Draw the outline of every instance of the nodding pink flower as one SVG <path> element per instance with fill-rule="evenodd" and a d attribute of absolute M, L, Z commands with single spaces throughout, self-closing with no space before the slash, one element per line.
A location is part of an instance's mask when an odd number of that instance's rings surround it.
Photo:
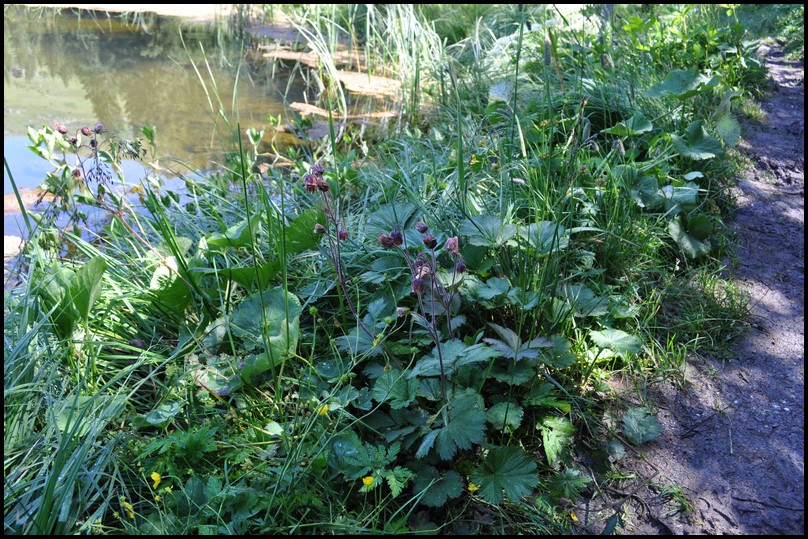
<path fill-rule="evenodd" d="M 82 172 L 80 168 L 75 168 L 72 174 L 74 178 L 80 179 L 82 176 Z"/>
<path fill-rule="evenodd" d="M 429 227 L 428 226 L 423 220 L 419 220 L 414 225 L 417 231 L 423 234 L 427 232 Z"/>
<path fill-rule="evenodd" d="M 91 131 L 89 127 L 84 126 L 84 127 L 81 128 L 81 131 L 82 135 L 86 136 L 90 136 L 91 135 Z"/>
<path fill-rule="evenodd" d="M 101 123 L 97 123 L 93 130 L 94 133 L 99 134 L 100 134 L 106 131 L 106 130 L 105 126 Z"/>
<path fill-rule="evenodd" d="M 317 176 L 322 177 L 324 173 L 324 168 L 318 163 L 314 163 L 310 168 L 310 173 Z"/>
<path fill-rule="evenodd" d="M 322 224 L 318 223 L 317 223 L 314 228 L 314 233 L 318 234 L 322 234 L 326 233 L 326 229 Z"/>
<path fill-rule="evenodd" d="M 379 243 L 385 248 L 389 248 L 393 247 L 395 243 L 394 242 L 393 238 L 389 235 L 385 234 L 381 234 L 378 239 L 379 239 Z"/>
<path fill-rule="evenodd" d="M 330 188 L 330 186 L 328 182 L 321 178 L 317 178 L 317 188 L 322 192 L 328 192 Z"/>
<path fill-rule="evenodd" d="M 338 232 L 338 239 L 341 241 L 347 240 L 349 236 L 349 234 L 347 230 L 343 227 L 341 227 Z"/>
<path fill-rule="evenodd" d="M 68 133 L 68 129 L 64 124 L 60 122 L 56 122 L 54 125 L 54 129 L 58 132 L 62 134 L 66 134 Z"/>
<path fill-rule="evenodd" d="M 304 184 L 306 192 L 311 193 L 315 193 L 318 185 L 318 180 L 315 175 L 310 174 L 304 175 Z"/>
<path fill-rule="evenodd" d="M 92 149 L 96 149 L 98 144 L 97 140 L 95 139 L 91 139 L 90 141 L 90 145 Z"/>
<path fill-rule="evenodd" d="M 465 263 L 462 259 L 456 263 L 455 266 L 455 272 L 459 274 L 465 272 L 466 270 L 466 265 Z"/>
<path fill-rule="evenodd" d="M 390 232 L 390 237 L 395 245 L 402 245 L 403 241 L 403 235 L 401 231 L 399 230 L 394 230 Z"/>
<path fill-rule="evenodd" d="M 69 136 L 68 139 L 69 143 L 73 146 L 75 146 L 78 144 L 78 140 L 77 137 L 73 136 Z"/>
<path fill-rule="evenodd" d="M 413 293 L 417 295 L 421 295 L 424 291 L 425 287 L 425 283 L 423 279 L 419 278 L 415 278 L 412 282 L 411 288 Z"/>
<path fill-rule="evenodd" d="M 459 255 L 459 245 L 457 236 L 453 236 L 446 241 L 445 248 L 446 250 L 455 255 Z"/>
<path fill-rule="evenodd" d="M 422 241 L 423 241 L 424 245 L 430 249 L 434 249 L 435 248 L 437 244 L 437 240 L 436 239 L 431 233 L 426 233 L 428 234 L 425 234 Z"/>

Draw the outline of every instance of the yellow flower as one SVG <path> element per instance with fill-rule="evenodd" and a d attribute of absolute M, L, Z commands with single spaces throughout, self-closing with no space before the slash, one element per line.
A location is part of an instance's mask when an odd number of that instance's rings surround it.
<path fill-rule="evenodd" d="M 362 479 L 364 485 L 369 487 L 369 486 L 373 485 L 374 481 L 374 478 L 371 476 L 367 476 Z"/>
<path fill-rule="evenodd" d="M 161 476 L 158 472 L 153 472 L 150 477 L 154 481 L 153 485 L 153 489 L 157 489 L 161 481 Z"/>
<path fill-rule="evenodd" d="M 577 522 L 578 520 L 578 519 L 577 515 L 573 512 L 572 511 L 569 515 L 570 519 L 574 522 Z"/>
<path fill-rule="evenodd" d="M 327 414 L 329 410 L 329 408 L 328 403 L 324 405 L 320 406 L 317 411 L 317 412 L 319 416 L 323 416 Z"/>
<path fill-rule="evenodd" d="M 133 506 L 127 501 L 124 499 L 120 501 L 123 509 L 129 519 L 134 519 L 135 515 L 133 510 Z"/>
<path fill-rule="evenodd" d="M 473 493 L 474 492 L 478 491 L 480 488 L 480 486 L 470 482 L 467 487 L 468 491 Z"/>
<path fill-rule="evenodd" d="M 160 495 L 156 495 L 154 498 L 156 502 L 160 502 L 162 498 L 161 497 Z"/>

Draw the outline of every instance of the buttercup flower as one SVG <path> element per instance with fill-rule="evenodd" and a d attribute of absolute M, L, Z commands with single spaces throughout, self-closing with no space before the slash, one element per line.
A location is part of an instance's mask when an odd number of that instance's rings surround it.
<path fill-rule="evenodd" d="M 154 481 L 153 485 L 153 489 L 157 489 L 161 481 L 161 475 L 155 471 L 155 472 L 152 473 L 150 477 Z"/>
<path fill-rule="evenodd" d="M 367 476 L 362 478 L 363 483 L 365 486 L 369 486 L 373 485 L 374 481 L 374 478 L 371 476 Z"/>
<path fill-rule="evenodd" d="M 469 492 L 475 492 L 479 490 L 480 488 L 480 486 L 470 482 L 467 488 Z"/>

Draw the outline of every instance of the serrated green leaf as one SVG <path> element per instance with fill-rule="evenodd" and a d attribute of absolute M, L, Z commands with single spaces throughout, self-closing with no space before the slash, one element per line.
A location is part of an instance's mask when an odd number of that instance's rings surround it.
<path fill-rule="evenodd" d="M 419 376 L 437 376 L 441 375 L 440 356 L 443 361 L 444 373 L 449 376 L 462 366 L 487 361 L 500 355 L 499 352 L 480 343 L 470 346 L 457 339 L 453 339 L 441 344 L 439 357 L 437 345 L 433 350 L 431 354 L 420 359 L 410 371 L 407 377 L 412 378 Z"/>
<path fill-rule="evenodd" d="M 696 222 L 697 227 L 692 234 L 688 229 L 687 222 L 683 216 L 679 215 L 669 223 L 668 230 L 671 236 L 689 259 L 697 259 L 710 253 L 711 249 L 711 243 L 707 237 L 701 238 L 707 230 L 708 223 L 704 223 L 702 219 Z"/>
<path fill-rule="evenodd" d="M 696 160 L 704 160 L 723 156 L 724 152 L 720 141 L 709 135 L 703 126 L 701 120 L 693 121 L 687 128 L 683 136 L 671 135 L 674 148 L 684 157 Z"/>
<path fill-rule="evenodd" d="M 665 80 L 651 87 L 646 94 L 649 97 L 673 97 L 681 101 L 685 100 L 696 95 L 705 89 L 717 86 L 719 82 L 716 77 L 709 78 L 705 75 L 701 74 L 695 67 L 688 70 L 674 70 L 667 76 Z"/>
<path fill-rule="evenodd" d="M 538 484 L 537 464 L 525 454 L 520 447 L 495 447 L 489 450 L 484 461 L 471 475 L 471 481 L 480 486 L 478 493 L 489 503 L 497 505 L 506 497 L 516 503 L 524 496 L 530 493 Z"/>
<path fill-rule="evenodd" d="M 571 409 L 570 403 L 560 399 L 557 393 L 557 388 L 549 382 L 546 382 L 532 387 L 528 394 L 523 398 L 523 403 L 529 406 L 542 407 L 554 407 L 568 414 Z"/>
<path fill-rule="evenodd" d="M 492 277 L 482 285 L 476 291 L 479 297 L 484 300 L 491 300 L 498 297 L 504 296 L 510 290 L 510 284 L 508 280 L 504 278 Z"/>
<path fill-rule="evenodd" d="M 316 249 L 322 239 L 322 235 L 314 232 L 315 225 L 319 224 L 326 227 L 326 219 L 323 211 L 318 207 L 313 207 L 298 215 L 285 230 L 286 250 L 287 254 L 295 253 L 311 249 Z"/>
<path fill-rule="evenodd" d="M 518 335 L 512 330 L 493 323 L 488 323 L 499 335 L 502 339 L 502 341 L 490 338 L 483 338 L 484 342 L 507 358 L 517 361 L 524 358 L 534 359 L 539 356 L 539 348 L 545 348 L 552 347 L 553 343 L 548 339 L 541 337 L 535 338 L 528 342 L 522 342 Z"/>
<path fill-rule="evenodd" d="M 352 481 L 364 476 L 372 469 L 372 461 L 367 451 L 354 431 L 349 431 L 332 437 L 327 461 L 330 468 L 336 473 L 342 474 L 347 481 Z"/>
<path fill-rule="evenodd" d="M 530 361 L 523 361 L 518 363 L 511 361 L 502 361 L 496 363 L 490 373 L 491 377 L 496 380 L 514 386 L 527 384 L 535 378 L 537 370 L 534 362 Z"/>
<path fill-rule="evenodd" d="M 623 433 L 630 441 L 636 445 L 640 445 L 656 439 L 662 434 L 662 426 L 656 416 L 651 414 L 647 408 L 640 407 L 630 409 L 624 414 L 622 423 L 623 429 Z"/>
<path fill-rule="evenodd" d="M 431 430 L 425 437 L 416 453 L 416 457 L 421 458 L 426 455 L 434 444 L 438 454 L 442 460 L 449 460 L 460 450 L 470 449 L 473 445 L 482 441 L 486 430 L 485 421 L 486 415 L 481 396 L 475 392 L 470 390 L 453 397 L 450 401 L 451 418 L 448 423 L 439 428 Z"/>
<path fill-rule="evenodd" d="M 413 487 L 414 495 L 420 496 L 419 502 L 430 507 L 441 507 L 446 504 L 449 500 L 459 497 L 463 491 L 463 484 L 461 476 L 456 472 L 451 470 L 442 475 L 437 469 L 431 466 L 427 466 L 417 472 Z"/>
<path fill-rule="evenodd" d="M 590 289 L 584 285 L 568 284 L 558 286 L 558 292 L 559 296 L 563 297 L 574 310 L 575 316 L 582 317 L 596 317 L 609 313 L 609 303 L 607 298 L 598 296 Z"/>
<path fill-rule="evenodd" d="M 208 247 L 212 249 L 217 249 L 229 247 L 245 247 L 251 244 L 254 240 L 257 233 L 261 217 L 261 214 L 256 214 L 252 218 L 243 220 L 229 227 L 224 233 L 216 232 L 205 236 Z"/>
<path fill-rule="evenodd" d="M 721 115 L 718 120 L 716 126 L 716 131 L 726 145 L 730 147 L 735 147 L 739 142 L 741 134 L 741 126 L 737 119 L 730 113 L 728 112 Z"/>
<path fill-rule="evenodd" d="M 473 245 L 488 247 L 497 248 L 507 242 L 516 234 L 517 230 L 515 226 L 509 223 L 504 223 L 501 217 L 493 215 L 482 215 L 465 219 L 460 223 L 459 232 L 468 238 L 469 243 Z"/>
<path fill-rule="evenodd" d="M 507 431 L 512 432 L 520 427 L 524 414 L 523 408 L 512 402 L 501 402 L 490 407 L 486 413 L 486 420 L 496 429 L 500 431 Z"/>
<path fill-rule="evenodd" d="M 639 135 L 651 131 L 653 127 L 652 123 L 640 112 L 636 112 L 630 119 L 620 122 L 611 128 L 605 129 L 601 132 L 608 134 L 619 136 L 621 137 Z"/>
<path fill-rule="evenodd" d="M 74 274 L 71 279 L 70 286 L 70 291 L 72 299 L 79 316 L 86 320 L 89 316 L 91 308 L 100 295 L 102 278 L 103 274 L 107 268 L 107 264 L 99 255 L 84 263 Z"/>
<path fill-rule="evenodd" d="M 567 247 L 569 243 L 569 233 L 564 226 L 548 221 L 540 221 L 536 223 L 532 223 L 525 227 L 520 227 L 519 232 L 533 251 L 536 256 L 543 256 Z"/>
<path fill-rule="evenodd" d="M 574 433 L 574 428 L 572 424 L 568 419 L 554 416 L 546 416 L 538 426 L 541 431 L 544 449 L 550 466 L 557 467 L 569 458 L 569 452 L 572 445 Z"/>
<path fill-rule="evenodd" d="M 584 476 L 579 470 L 568 468 L 561 472 L 553 475 L 549 482 L 549 489 L 552 495 L 557 498 L 565 498 L 575 501 L 581 497 L 581 492 L 587 485 L 591 481 L 589 477 Z"/>
<path fill-rule="evenodd" d="M 610 350 L 624 358 L 635 354 L 640 351 L 642 347 L 642 343 L 640 339 L 621 330 L 608 328 L 601 331 L 594 331 L 590 332 L 590 337 L 595 344 L 601 348 L 606 348 Z"/>
<path fill-rule="evenodd" d="M 418 379 L 412 378 L 407 378 L 400 372 L 392 370 L 381 375 L 376 381 L 371 392 L 373 399 L 380 403 L 387 402 L 391 408 L 396 409 L 404 408 L 412 403 L 416 398 L 419 385 Z"/>

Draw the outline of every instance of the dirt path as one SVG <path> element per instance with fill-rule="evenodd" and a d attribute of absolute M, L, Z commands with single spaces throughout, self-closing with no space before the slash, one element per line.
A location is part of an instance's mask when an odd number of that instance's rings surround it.
<path fill-rule="evenodd" d="M 750 297 L 751 327 L 737 343 L 732 359 L 724 362 L 710 359 L 688 361 L 687 375 L 688 391 L 659 387 L 649 394 L 665 430 L 662 437 L 647 446 L 629 467 L 645 480 L 633 493 L 647 504 L 635 503 L 623 534 L 804 534 L 804 65 L 785 61 L 778 47 L 765 47 L 760 53 L 768 66 L 774 89 L 762 103 L 768 118 L 761 124 L 745 122 L 740 150 L 754 163 L 754 168 L 743 173 L 733 193 L 739 205 L 734 225 L 740 244 L 735 265 L 729 271 Z"/>

